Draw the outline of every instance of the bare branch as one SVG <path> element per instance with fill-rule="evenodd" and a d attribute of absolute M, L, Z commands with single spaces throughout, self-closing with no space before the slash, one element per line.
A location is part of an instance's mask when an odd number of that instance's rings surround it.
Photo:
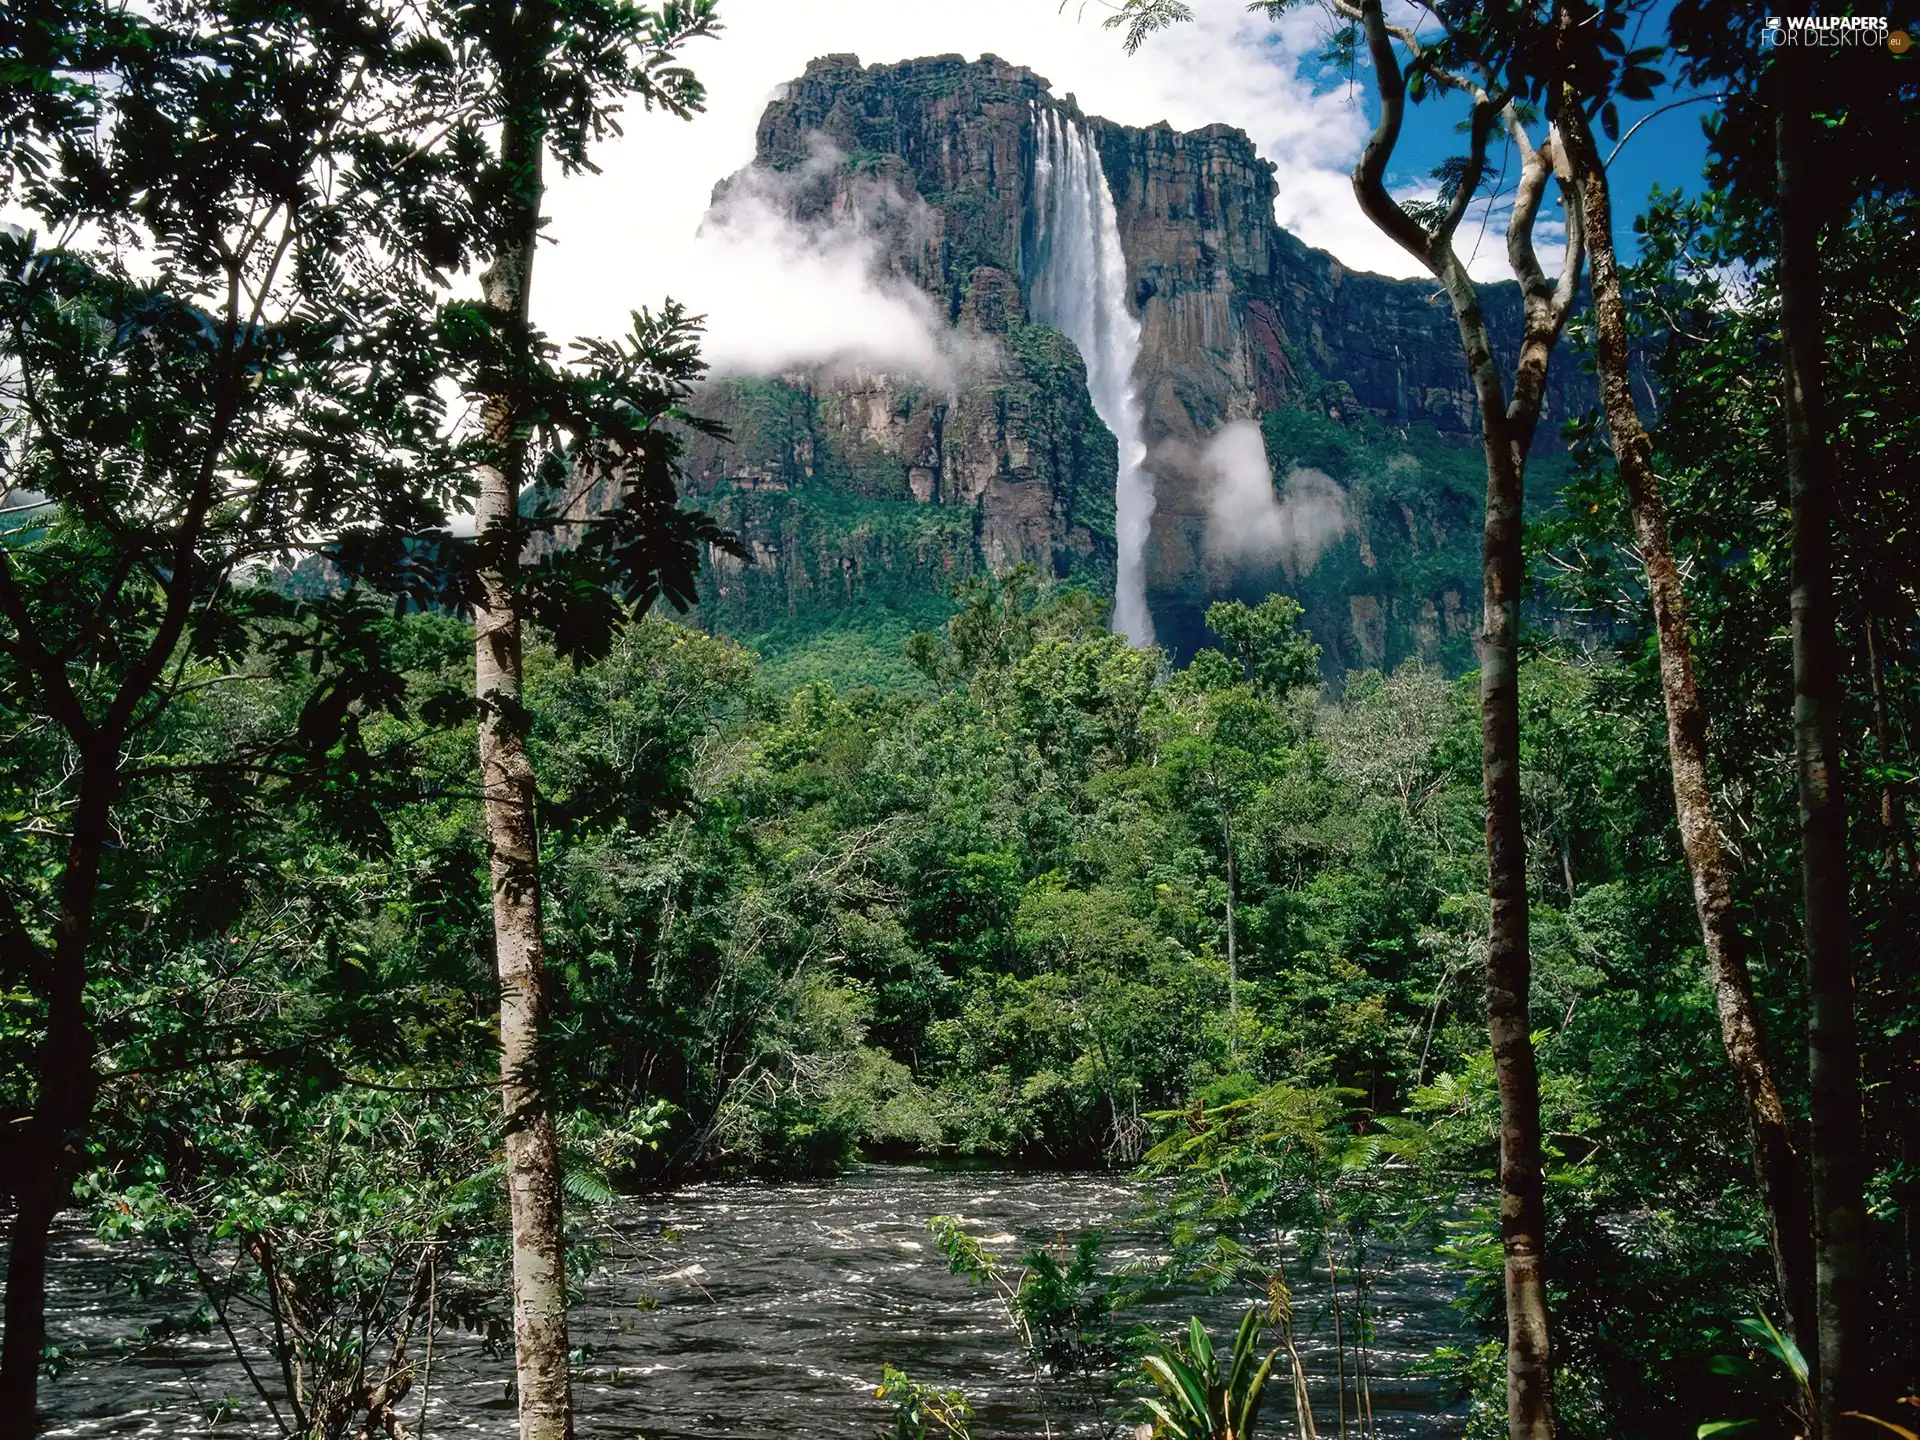
<path fill-rule="evenodd" d="M 1535 149 L 1514 107 L 1509 103 L 1504 114 L 1508 132 L 1521 156 L 1521 168 L 1507 230 L 1507 248 L 1510 266 L 1526 297 L 1543 296 L 1551 292 L 1533 245 L 1533 227 L 1549 176 L 1552 172 L 1551 137 L 1546 147 Z"/>
<path fill-rule="evenodd" d="M 1564 148 L 1556 140 L 1556 182 L 1559 186 L 1566 218 L 1566 243 L 1561 273 L 1551 302 L 1551 318 L 1556 331 L 1563 326 L 1570 313 L 1578 293 L 1580 276 L 1585 256 L 1586 225 L 1584 207 L 1577 187 L 1568 176 L 1559 174 L 1564 158 Z"/>
<path fill-rule="evenodd" d="M 1434 232 L 1434 244 L 1448 246 L 1480 185 L 1485 169 L 1488 143 L 1499 114 L 1499 108 L 1482 94 L 1475 102 L 1471 123 L 1470 145 L 1466 168 L 1462 174 L 1446 214 Z"/>
<path fill-rule="evenodd" d="M 1365 31 L 1381 104 L 1381 118 L 1369 137 L 1352 177 L 1355 193 L 1364 213 L 1387 235 L 1436 273 L 1431 235 L 1387 191 L 1384 178 L 1402 129 L 1406 103 L 1406 80 L 1394 49 L 1394 36 L 1385 21 L 1380 0 L 1362 0 L 1354 15 Z M 1335 0 L 1345 13 L 1344 0 Z"/>

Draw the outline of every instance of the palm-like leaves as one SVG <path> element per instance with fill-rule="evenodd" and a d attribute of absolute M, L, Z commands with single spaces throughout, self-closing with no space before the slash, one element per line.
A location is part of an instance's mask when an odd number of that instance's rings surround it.
<path fill-rule="evenodd" d="M 1163 1344 L 1158 1354 L 1145 1358 L 1144 1365 L 1164 1397 L 1145 1401 L 1156 1420 L 1155 1434 L 1186 1440 L 1248 1440 L 1257 1421 L 1277 1351 L 1270 1350 L 1263 1358 L 1256 1358 L 1261 1327 L 1258 1307 L 1249 1309 L 1241 1324 L 1223 1377 L 1213 1344 L 1198 1318 L 1192 1318 L 1185 1346 Z"/>

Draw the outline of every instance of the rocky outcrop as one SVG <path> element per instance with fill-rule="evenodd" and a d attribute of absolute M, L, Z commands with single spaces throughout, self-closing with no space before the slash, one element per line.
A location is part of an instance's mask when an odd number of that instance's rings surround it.
<path fill-rule="evenodd" d="M 708 509 L 745 541 L 754 563 L 714 554 L 703 594 L 707 624 L 738 633 L 755 633 L 810 608 L 868 599 L 906 610 L 968 575 L 1031 565 L 1043 574 L 1111 591 L 1116 443 L 1090 406 L 1082 360 L 1065 336 L 1027 320 L 1017 284 L 1005 271 L 981 265 L 955 294 L 956 327 L 970 342 L 967 372 L 952 386 L 935 386 L 857 368 L 715 382 L 700 399 L 703 410 L 729 424 L 725 442 L 698 436 L 687 455 L 689 472 Z"/>
<path fill-rule="evenodd" d="M 1337 421 L 1343 408 L 1466 445 L 1478 434 L 1477 414 L 1450 309 L 1431 285 L 1353 272 L 1274 223 L 1275 173 L 1243 132 L 1220 124 L 1191 132 L 1123 126 L 1082 114 L 1072 95 L 1054 97 L 1044 77 L 998 58 L 946 56 L 871 67 L 835 54 L 816 60 L 769 105 L 759 126 L 756 167 L 819 174 L 791 202 L 803 216 L 854 203 L 858 186 L 891 198 L 875 209 L 888 267 L 938 302 L 954 325 L 994 337 L 1002 360 L 945 394 L 873 373 L 800 374 L 717 386 L 707 408 L 734 426 L 734 446 L 695 453 L 694 483 L 779 574 L 719 574 L 712 597 L 723 625 L 879 581 L 879 572 L 904 562 L 934 580 L 1024 560 L 1055 574 L 1111 581 L 1113 440 L 1093 415 L 1073 346 L 1024 316 L 1035 267 L 1035 116 L 1044 108 L 1091 129 L 1115 204 L 1143 346 L 1136 373 L 1158 503 L 1147 558 L 1149 597 L 1160 634 L 1186 649 L 1208 598 L 1273 582 L 1258 566 L 1242 575 L 1207 554 L 1208 479 L 1192 458 L 1221 423 L 1313 399 Z M 1454 625 L 1445 597 L 1472 583 L 1472 572 L 1436 578 L 1433 593 L 1348 605 L 1340 648 L 1366 660 L 1393 658 L 1394 636 L 1447 635 Z M 1518 289 L 1501 284 L 1482 291 L 1498 343 L 1518 335 Z M 836 533 L 823 516 L 849 498 L 891 510 Z M 1565 362 L 1550 382 L 1543 444 L 1569 409 Z M 838 160 L 820 168 L 823 137 Z"/>

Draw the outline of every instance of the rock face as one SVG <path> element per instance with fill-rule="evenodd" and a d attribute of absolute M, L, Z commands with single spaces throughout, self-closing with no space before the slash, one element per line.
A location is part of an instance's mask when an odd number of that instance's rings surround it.
<path fill-rule="evenodd" d="M 956 326 L 976 358 L 951 387 L 931 386 L 859 368 L 715 382 L 700 399 L 700 409 L 728 422 L 729 440 L 698 439 L 690 449 L 687 465 L 710 510 L 746 542 L 755 564 L 714 553 L 702 597 L 707 623 L 732 633 L 755 634 L 804 611 L 871 600 L 910 613 L 964 576 L 1031 565 L 1042 573 L 1108 592 L 1112 586 L 1115 442 L 1090 406 L 1082 359 L 1063 335 L 1026 319 L 1018 288 L 1006 273 L 983 265 L 955 292 Z"/>
<path fill-rule="evenodd" d="M 1208 548 L 1209 505 L 1219 478 L 1199 461 L 1205 442 L 1223 423 L 1309 403 L 1336 422 L 1366 413 L 1394 427 L 1458 446 L 1477 443 L 1477 414 L 1450 309 L 1432 285 L 1353 272 L 1277 227 L 1274 172 L 1243 132 L 1220 124 L 1185 133 L 1091 119 L 1031 71 L 989 55 L 970 63 L 955 55 L 866 68 L 852 55 L 819 58 L 768 107 L 759 126 L 756 168 L 823 172 L 790 201 L 801 218 L 858 203 L 860 186 L 890 197 L 876 209 L 887 268 L 940 305 L 958 334 L 988 336 L 1001 357 L 942 388 L 856 370 L 719 382 L 705 408 L 734 427 L 735 444 L 695 451 L 693 489 L 742 533 L 762 565 L 716 571 L 708 598 L 721 627 L 759 627 L 801 605 L 944 584 L 953 577 L 1019 562 L 1111 587 L 1114 441 L 1094 415 L 1072 343 L 1026 318 L 1035 261 L 1035 120 L 1043 107 L 1091 131 L 1112 193 L 1143 343 L 1136 377 L 1157 502 L 1146 567 L 1156 630 L 1178 650 L 1192 648 L 1207 600 L 1289 581 L 1270 566 L 1223 564 Z M 1321 639 L 1342 661 L 1382 663 L 1432 649 L 1421 637 L 1457 635 L 1461 590 L 1477 591 L 1477 572 L 1431 577 L 1430 594 L 1352 594 L 1350 605 L 1320 605 Z M 1423 530 L 1408 505 L 1356 514 L 1346 544 L 1369 574 L 1370 530 L 1402 521 L 1418 554 Z M 1519 293 L 1512 284 L 1482 289 L 1497 341 L 1518 335 Z M 1544 436 L 1569 412 L 1564 362 L 1550 383 Z"/>

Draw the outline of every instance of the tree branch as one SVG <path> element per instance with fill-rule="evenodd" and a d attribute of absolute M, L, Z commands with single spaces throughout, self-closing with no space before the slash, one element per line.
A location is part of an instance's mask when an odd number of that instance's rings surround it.
<path fill-rule="evenodd" d="M 31 614 L 18 587 L 7 550 L 0 546 L 0 609 L 14 628 L 15 638 L 10 648 L 19 659 L 41 682 L 46 703 L 53 719 L 62 726 L 83 751 L 90 749 L 98 734 L 72 688 L 63 664 L 40 643 Z"/>
<path fill-rule="evenodd" d="M 1357 10 L 1349 12 L 1342 0 L 1334 0 L 1340 9 L 1360 22 L 1367 39 L 1381 105 L 1381 117 L 1367 141 L 1352 178 L 1355 193 L 1363 211 L 1381 230 L 1438 275 L 1433 256 L 1432 236 L 1388 193 L 1383 179 L 1403 126 L 1406 100 L 1406 80 L 1394 50 L 1394 35 L 1384 20 L 1381 0 L 1362 0 Z"/>
<path fill-rule="evenodd" d="M 1471 121 L 1470 143 L 1467 164 L 1453 196 L 1447 213 L 1434 232 L 1434 245 L 1448 246 L 1477 190 L 1485 170 L 1487 147 L 1501 108 L 1481 92 L 1475 100 Z"/>

